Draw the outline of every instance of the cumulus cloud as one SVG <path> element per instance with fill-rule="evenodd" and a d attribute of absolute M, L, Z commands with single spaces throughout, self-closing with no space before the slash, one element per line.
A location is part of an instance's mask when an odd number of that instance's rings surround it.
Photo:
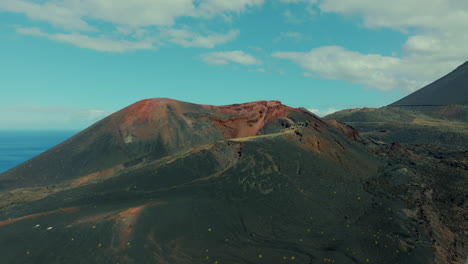
<path fill-rule="evenodd" d="M 201 59 L 206 63 L 212 65 L 225 65 L 231 63 L 235 63 L 245 65 L 257 65 L 263 63 L 257 59 L 253 56 L 242 51 L 226 51 L 224 52 L 215 52 L 203 54 L 201 55 Z"/>
<path fill-rule="evenodd" d="M 370 28 L 389 28 L 403 31 L 410 35 L 408 40 L 405 44 L 403 50 L 407 56 L 430 56 L 434 61 L 455 60 L 459 61 L 468 58 L 465 48 L 468 38 L 464 32 L 468 32 L 468 2 L 456 0 L 415 0 L 411 1 L 399 0 L 393 1 L 391 5 L 387 4 L 389 2 L 382 0 L 350 0 L 345 2 L 338 0 L 323 0 L 319 5 L 320 9 L 325 12 L 332 12 L 347 15 L 356 15 L 361 17 L 363 21 L 363 25 Z"/>
<path fill-rule="evenodd" d="M 22 13 L 32 20 L 45 21 L 51 23 L 52 25 L 66 29 L 86 31 L 95 31 L 96 29 L 88 24 L 83 18 L 83 14 L 77 10 L 72 9 L 64 2 L 60 2 L 52 1 L 43 3 L 39 3 L 34 1 L 18 0 L 2 0 L 0 3 L 0 11 L 3 11 L 17 13 Z"/>
<path fill-rule="evenodd" d="M 93 29 L 88 24 L 85 19 L 93 19 L 121 25 L 136 27 L 149 26 L 162 26 L 173 25 L 176 17 L 189 16 L 196 17 L 217 15 L 226 12 L 240 12 L 250 7 L 262 5 L 264 0 L 174 0 L 169 1 L 165 0 L 134 0 L 130 1 L 126 0 L 73 0 L 51 1 L 17 0 L 2 0 L 0 3 L 0 10 L 24 14 L 31 19 L 36 20 L 45 21 L 60 27 L 68 29 L 85 30 Z"/>
<path fill-rule="evenodd" d="M 346 1 L 338 0 L 322 0 L 319 5 L 320 9 L 325 12 L 332 12 L 347 15 L 357 15 L 362 17 L 365 26 L 375 28 L 387 27 L 402 30 L 406 30 L 411 27 L 416 27 L 440 29 L 447 29 L 454 28 L 456 29 L 465 28 L 468 23 L 468 2 L 457 0 L 414 0 L 410 1 L 404 0 L 395 0 L 390 3 L 385 0 L 350 0 Z"/>
<path fill-rule="evenodd" d="M 135 39 L 141 39 L 148 35 L 153 34 L 152 39 L 160 39 L 159 33 L 166 33 L 167 41 L 187 47 L 201 47 L 212 48 L 216 45 L 235 39 L 239 33 L 237 30 L 231 30 L 226 34 L 212 33 L 203 35 L 195 30 L 190 32 L 185 29 L 176 29 L 175 20 L 180 17 L 207 18 L 216 16 L 242 12 L 249 8 L 262 5 L 265 0 L 239 0 L 235 1 L 227 0 L 136 0 L 129 1 L 125 0 L 63 0 L 59 1 L 51 0 L 1 0 L 0 5 L 0 12 L 10 12 L 23 14 L 31 20 L 47 22 L 54 26 L 54 30 L 65 30 L 65 33 L 46 34 L 41 27 L 41 33 L 24 30 L 17 31 L 20 33 L 41 36 L 57 41 L 69 43 L 85 48 L 89 48 L 100 51 L 121 52 L 142 49 L 149 49 L 152 45 L 146 41 L 131 41 Z M 125 41 L 114 40 L 111 35 L 119 34 Z M 97 38 L 89 32 L 99 32 L 101 37 Z M 109 31 L 109 23 L 114 29 Z"/>
<path fill-rule="evenodd" d="M 207 0 L 201 0 L 197 10 L 197 14 L 203 16 L 210 16 L 218 14 L 224 12 L 241 12 L 245 10 L 250 7 L 259 6 L 264 4 L 265 0 Z"/>
<path fill-rule="evenodd" d="M 58 33 L 52 34 L 44 32 L 39 28 L 20 28 L 16 28 L 16 32 L 24 35 L 32 35 L 45 37 L 58 42 L 68 43 L 83 48 L 106 52 L 125 52 L 139 50 L 155 49 L 154 39 L 142 37 L 148 34 L 146 30 L 140 29 L 134 30 L 121 27 L 117 28 L 117 33 L 125 35 L 129 35 L 137 40 L 130 41 L 123 39 L 117 40 L 104 37 L 92 37 L 79 33 Z M 213 48 L 218 45 L 234 40 L 239 34 L 239 30 L 232 30 L 224 34 L 213 33 L 204 35 L 185 29 L 174 29 L 170 28 L 161 31 L 159 38 L 185 47 L 194 47 Z"/>
<path fill-rule="evenodd" d="M 212 48 L 219 44 L 223 44 L 236 38 L 239 34 L 239 30 L 232 30 L 225 34 L 216 34 L 216 33 L 209 35 L 203 35 L 189 31 L 185 29 L 166 29 L 163 34 L 167 36 L 169 41 L 180 45 L 186 47 L 197 47 Z"/>
<path fill-rule="evenodd" d="M 364 84 L 366 88 L 373 89 L 388 90 L 400 88 L 409 90 L 416 86 L 422 85 L 424 82 L 416 80 L 405 71 L 406 68 L 401 59 L 392 57 L 388 57 L 376 54 L 363 54 L 347 50 L 342 47 L 336 46 L 326 46 L 314 49 L 308 52 L 277 52 L 272 54 L 273 57 L 292 60 L 303 68 L 308 71 L 306 76 L 316 77 L 334 80 L 341 80 L 353 83 Z"/>
<path fill-rule="evenodd" d="M 63 1 L 71 10 L 77 10 L 81 15 L 104 21 L 122 25 L 126 25 L 135 27 L 157 25 L 172 25 L 176 17 L 188 15 L 192 13 L 195 9 L 192 0 L 134 0 L 130 1 L 126 0 L 114 0 L 110 1 L 106 0 L 65 0 Z"/>
<path fill-rule="evenodd" d="M 28 35 L 32 35 L 45 37 L 55 41 L 60 42 L 71 44 L 82 48 L 105 52 L 124 52 L 137 50 L 154 49 L 152 43 L 147 41 L 138 41 L 116 40 L 107 39 L 102 37 L 95 38 L 84 35 L 77 33 L 65 34 L 61 33 L 51 34 L 43 32 L 40 28 L 17 28 L 16 31 L 21 34 Z"/>
<path fill-rule="evenodd" d="M 316 4 L 322 12 L 331 12 L 349 16 L 353 15 L 361 17 L 364 26 L 370 28 L 388 28 L 398 30 L 408 35 L 408 39 L 402 48 L 402 57 L 383 56 L 378 54 L 365 54 L 348 50 L 344 47 L 332 46 L 319 47 L 307 52 L 275 52 L 272 56 L 293 61 L 306 70 L 305 76 L 314 76 L 322 78 L 345 81 L 364 85 L 366 88 L 385 90 L 399 89 L 413 91 L 449 72 L 468 59 L 468 55 L 465 48 L 468 38 L 464 32 L 468 32 L 468 2 L 452 0 L 418 0 L 410 1 L 400 0 L 394 1 L 390 4 L 383 0 L 322 0 Z"/>

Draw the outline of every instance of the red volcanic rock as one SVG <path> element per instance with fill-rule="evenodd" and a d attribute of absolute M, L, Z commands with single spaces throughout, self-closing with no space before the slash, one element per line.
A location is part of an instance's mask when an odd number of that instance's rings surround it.
<path fill-rule="evenodd" d="M 287 117 L 288 113 L 295 110 L 289 106 L 282 105 L 280 101 L 258 101 L 256 102 L 215 107 L 212 109 L 229 117 L 212 117 L 211 119 L 223 133 L 224 138 L 231 138 L 248 137 L 257 135 L 262 128 L 268 123 L 273 121 L 277 118 L 282 117 Z"/>
<path fill-rule="evenodd" d="M 156 135 L 160 136 L 166 145 L 171 145 L 171 140 L 177 139 L 183 142 L 185 136 L 192 138 L 191 134 L 196 133 L 198 129 L 194 127 L 194 123 L 204 128 L 203 134 L 209 133 L 211 137 L 229 139 L 233 138 L 255 136 L 267 123 L 271 122 L 280 117 L 287 117 L 288 113 L 297 110 L 284 105 L 279 101 L 260 101 L 248 103 L 222 106 L 198 105 L 165 98 L 154 98 L 140 101 L 118 112 L 115 123 L 119 124 L 119 129 L 125 143 L 130 143 L 139 139 L 150 138 Z M 186 130 L 189 134 L 180 134 Z"/>
<path fill-rule="evenodd" d="M 123 139 L 124 143 L 128 144 L 137 141 L 158 137 L 167 145 L 171 145 L 171 139 L 176 139 L 180 140 L 184 135 L 178 135 L 187 131 L 188 129 L 192 128 L 192 120 L 184 114 L 194 111 L 202 111 L 203 107 L 201 106 L 174 100 L 165 98 L 158 98 L 156 99 L 148 99 L 140 101 L 116 113 L 115 116 L 110 116 L 114 119 L 114 123 L 118 124 L 119 132 Z"/>
<path fill-rule="evenodd" d="M 154 121 L 167 119 L 170 112 L 176 113 L 175 114 L 180 117 L 183 117 L 183 113 L 190 109 L 188 109 L 187 105 L 192 105 L 192 104 L 179 101 L 167 98 L 156 98 L 152 99 L 148 99 L 142 100 L 122 110 L 123 118 L 121 121 L 121 126 L 128 126 L 140 123 L 145 123 Z"/>
<path fill-rule="evenodd" d="M 328 121 L 329 125 L 330 124 L 335 128 L 344 134 L 349 138 L 357 141 L 360 139 L 359 132 L 359 131 L 350 126 L 346 124 L 333 119 L 324 118 Z"/>

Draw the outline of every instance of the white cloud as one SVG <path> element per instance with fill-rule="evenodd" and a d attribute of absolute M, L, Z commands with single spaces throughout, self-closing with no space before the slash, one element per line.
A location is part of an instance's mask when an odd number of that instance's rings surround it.
<path fill-rule="evenodd" d="M 364 54 L 357 52 L 347 50 L 339 46 L 324 46 L 310 50 L 309 52 L 276 52 L 272 54 L 273 57 L 290 60 L 296 63 L 306 70 L 303 76 L 345 81 L 357 84 L 361 84 L 368 89 L 374 89 L 387 91 L 396 89 L 408 91 L 412 91 L 416 90 L 448 73 L 463 62 L 462 57 L 450 59 L 419 55 L 413 54 L 400 58 L 375 54 Z"/>
<path fill-rule="evenodd" d="M 82 10 L 84 15 L 100 20 L 122 25 L 126 25 L 135 27 L 157 25 L 172 25 L 176 17 L 189 15 L 196 10 L 191 0 L 173 0 L 169 1 L 165 0 L 131 0 L 133 1 L 123 0 L 65 0 L 72 9 L 77 10 Z"/>
<path fill-rule="evenodd" d="M 361 83 L 370 89 L 388 90 L 398 88 L 410 89 L 415 84 L 412 80 L 404 76 L 400 69 L 402 67 L 400 59 L 392 57 L 387 57 L 375 54 L 366 55 L 346 50 L 344 48 L 336 46 L 327 46 L 311 50 L 310 52 L 278 52 L 271 55 L 278 58 L 292 60 L 311 73 L 318 74 L 318 77 L 334 80 L 342 80 L 353 83 Z"/>
<path fill-rule="evenodd" d="M 92 121 L 96 121 L 101 119 L 111 114 L 112 112 L 110 111 L 93 109 L 89 109 L 84 111 L 85 115 L 84 114 L 85 120 Z"/>
<path fill-rule="evenodd" d="M 83 48 L 106 52 L 125 52 L 139 50 L 155 49 L 154 43 L 157 39 L 143 38 L 148 32 L 143 29 L 138 29 L 134 30 L 128 28 L 120 27 L 116 30 L 118 34 L 129 35 L 139 40 L 135 41 L 121 40 L 116 40 L 104 37 L 92 37 L 79 33 L 72 33 L 68 34 L 60 33 L 51 34 L 43 32 L 40 28 L 16 28 L 17 33 L 25 35 L 32 35 L 45 37 L 58 42 L 68 43 Z M 206 35 L 195 33 L 185 29 L 167 29 L 162 31 L 159 37 L 176 44 L 186 47 L 194 47 L 213 48 L 217 45 L 225 43 L 235 39 L 239 34 L 239 30 L 232 30 L 225 34 L 220 34 L 214 33 Z"/>
<path fill-rule="evenodd" d="M 219 15 L 226 12 L 241 12 L 250 7 L 259 6 L 263 4 L 265 0 L 173 0 L 169 1 L 165 0 L 111 0 L 65 0 L 59 1 L 53 0 L 45 1 L 23 0 L 2 0 L 0 3 L 0 10 L 25 14 L 31 19 L 36 20 L 45 21 L 57 26 L 67 29 L 80 30 L 84 31 L 93 29 L 84 19 L 93 19 L 113 23 L 117 25 L 134 27 L 153 26 L 164 26 L 173 25 L 176 18 L 189 16 L 194 17 Z"/>
<path fill-rule="evenodd" d="M 89 25 L 85 22 L 84 18 L 90 18 L 120 25 L 124 25 L 136 27 L 141 26 L 158 25 L 173 25 L 175 17 L 191 15 L 195 10 L 192 0 L 134 0 L 130 1 L 124 0 L 74 0 L 52 1 L 42 1 L 40 2 L 28 0 L 2 0 L 0 3 L 0 10 L 4 10 L 9 12 L 22 13 L 34 20 L 48 21 L 52 24 L 66 29 L 87 30 L 91 29 Z"/>
<path fill-rule="evenodd" d="M 58 34 L 48 35 L 49 38 L 59 42 L 63 42 L 75 45 L 82 48 L 90 49 L 98 51 L 109 52 L 124 52 L 137 50 L 141 50 L 154 49 L 153 45 L 149 42 L 142 41 L 140 42 L 133 42 L 125 40 L 112 40 L 104 38 L 94 38 L 84 35 L 74 33 L 72 34 Z"/>
<path fill-rule="evenodd" d="M 95 122 L 111 114 L 111 111 L 96 109 L 75 108 L 65 107 L 30 106 L 18 106 L 14 107 L 0 107 L 0 129 L 83 129 L 89 126 Z"/>
<path fill-rule="evenodd" d="M 167 36 L 169 41 L 180 45 L 186 47 L 197 47 L 212 48 L 217 45 L 222 44 L 235 39 L 239 34 L 239 30 L 232 30 L 225 34 L 213 34 L 204 36 L 200 34 L 189 31 L 185 29 L 168 29 L 163 32 L 162 36 Z"/>
<path fill-rule="evenodd" d="M 215 52 L 203 54 L 201 55 L 201 59 L 206 63 L 212 65 L 225 65 L 231 63 L 231 62 L 244 65 L 257 65 L 263 63 L 257 59 L 253 56 L 242 51 L 227 51 L 225 52 Z"/>
<path fill-rule="evenodd" d="M 345 1 L 339 0 L 323 0 L 319 5 L 320 9 L 325 12 L 333 12 L 348 15 L 357 15 L 363 18 L 364 25 L 368 27 L 375 28 L 385 27 L 403 30 L 413 27 L 440 29 L 446 29 L 453 28 L 457 29 L 464 28 L 468 25 L 468 2 L 461 0 L 414 0 L 410 1 L 404 0 L 394 0 L 391 3 L 385 0 L 349 0 Z"/>
<path fill-rule="evenodd" d="M 82 19 L 82 14 L 76 10 L 71 9 L 62 2 L 52 1 L 40 4 L 34 1 L 18 0 L 0 0 L 0 11 L 4 11 L 24 14 L 29 18 L 33 20 L 45 21 L 50 23 L 55 26 L 61 27 L 65 29 L 88 31 L 95 31 L 96 29 L 90 26 L 87 22 Z"/>
<path fill-rule="evenodd" d="M 310 20 L 313 15 L 314 17 L 317 13 L 317 11 L 311 3 L 303 8 L 298 10 L 299 9 L 288 9 L 284 10 L 282 14 L 284 18 L 285 22 L 292 24 L 302 24 Z M 312 2 L 313 4 L 313 1 L 302 1 L 298 2 L 294 2 L 292 3 Z"/>
<path fill-rule="evenodd" d="M 28 35 L 45 36 L 47 36 L 47 34 L 41 31 L 43 30 L 40 29 L 35 27 L 33 28 L 16 28 L 16 32 L 21 34 Z"/>
<path fill-rule="evenodd" d="M 280 0 L 280 2 L 287 3 L 317 3 L 317 0 Z"/>
<path fill-rule="evenodd" d="M 283 14 L 284 17 L 286 22 L 293 24 L 300 24 L 304 22 L 305 20 L 304 18 L 300 17 L 299 16 L 299 15 L 292 12 L 292 11 L 288 9 L 284 11 Z"/>
<path fill-rule="evenodd" d="M 450 31 L 436 33 L 430 32 L 410 36 L 405 44 L 404 43 L 403 50 L 404 54 L 417 58 L 423 58 L 430 61 L 436 62 L 459 61 L 468 59 L 468 53 L 466 47 L 466 43 L 468 43 L 468 35 L 460 32 Z M 468 24 L 466 29 L 468 32 Z"/>
<path fill-rule="evenodd" d="M 323 0 L 319 5 L 322 11 L 327 12 L 332 12 L 347 15 L 356 15 L 362 17 L 364 26 L 371 28 L 388 28 L 400 30 L 410 34 L 408 41 L 405 43 L 403 51 L 407 57 L 419 57 L 426 56 L 426 59 L 433 59 L 434 62 L 462 61 L 468 58 L 465 47 L 468 39 L 468 36 L 464 33 L 468 31 L 468 1 L 452 0 L 414 0 L 410 1 L 402 0 L 396 0 L 389 4 L 388 1 L 380 0 L 351 0 L 347 1 L 333 0 Z"/>
<path fill-rule="evenodd" d="M 123 36 L 132 37 L 136 39 L 140 39 L 148 35 L 149 31 L 147 29 L 141 28 L 136 28 L 124 26 L 117 26 L 113 33 Z"/>
<path fill-rule="evenodd" d="M 197 12 L 199 15 L 206 16 L 210 16 L 218 14 L 224 12 L 241 12 L 245 10 L 250 7 L 259 6 L 264 4 L 265 0 L 201 0 Z"/>
<path fill-rule="evenodd" d="M 285 4 L 294 5 L 302 4 L 302 5 L 300 10 L 294 9 L 288 9 L 284 10 L 282 14 L 285 20 L 285 22 L 293 24 L 301 24 L 309 20 L 311 16 L 317 15 L 317 11 L 315 7 L 318 1 L 319 0 L 280 0 L 278 1 Z"/>
<path fill-rule="evenodd" d="M 113 40 L 102 37 L 95 38 L 84 35 L 78 33 L 64 34 L 63 33 L 49 34 L 42 31 L 38 28 L 17 28 L 16 31 L 21 34 L 29 35 L 33 35 L 45 37 L 58 42 L 68 43 L 82 48 L 94 50 L 104 52 L 124 52 L 137 50 L 154 49 L 152 43 L 148 41 L 137 41 L 133 42 L 125 40 Z"/>
<path fill-rule="evenodd" d="M 402 48 L 402 56 L 398 58 L 376 54 L 364 54 L 348 50 L 343 47 L 331 46 L 320 47 L 307 52 L 282 52 L 272 53 L 274 57 L 292 60 L 306 70 L 305 76 L 312 76 L 361 84 L 367 88 L 385 90 L 400 89 L 413 91 L 449 72 L 468 59 L 468 54 L 465 47 L 468 42 L 468 36 L 464 33 L 468 31 L 468 2 L 452 0 L 415 0 L 411 1 L 401 0 L 394 1 L 390 4 L 385 0 L 323 0 L 316 5 L 324 12 L 331 12 L 346 15 L 355 15 L 361 17 L 365 27 L 374 28 L 387 28 L 399 30 L 410 35 Z"/>
<path fill-rule="evenodd" d="M 185 47 L 201 47 L 212 48 L 217 45 L 235 39 L 240 31 L 232 30 L 225 34 L 213 33 L 205 34 L 195 31 L 190 31 L 186 29 L 176 29 L 175 20 L 180 17 L 207 18 L 219 15 L 223 16 L 227 14 L 243 12 L 249 8 L 262 5 L 265 0 L 239 0 L 235 1 L 219 0 L 131 0 L 39 0 L 0 0 L 0 12 L 10 12 L 23 14 L 32 20 L 47 22 L 55 26 L 54 30 L 46 29 L 54 34 L 44 33 L 45 29 L 35 29 L 35 33 L 27 30 L 19 30 L 18 33 L 41 36 L 57 41 L 69 43 L 81 47 L 100 51 L 121 52 L 143 49 L 149 49 L 153 46 L 148 39 L 148 35 L 154 40 L 176 43 Z M 101 36 L 89 35 L 88 31 L 99 32 Z M 122 40 L 115 40 L 115 35 L 119 35 Z M 65 31 L 58 34 L 57 28 Z M 163 39 L 160 33 L 169 39 Z M 109 24 L 114 28 L 109 30 Z M 135 39 L 143 41 L 133 41 Z"/>
<path fill-rule="evenodd" d="M 311 112 L 315 114 L 320 117 L 323 117 L 338 111 L 337 109 L 333 108 L 328 108 L 326 109 L 307 109 Z"/>

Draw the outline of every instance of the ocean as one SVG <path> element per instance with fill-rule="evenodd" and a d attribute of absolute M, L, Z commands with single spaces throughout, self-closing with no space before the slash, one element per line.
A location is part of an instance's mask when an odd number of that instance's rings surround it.
<path fill-rule="evenodd" d="M 77 131 L 0 131 L 0 173 L 1 173 L 22 163 L 53 147 L 69 138 L 79 132 Z"/>

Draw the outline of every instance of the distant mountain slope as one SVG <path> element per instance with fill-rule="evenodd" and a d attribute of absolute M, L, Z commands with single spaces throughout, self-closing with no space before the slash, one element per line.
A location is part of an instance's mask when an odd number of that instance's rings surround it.
<path fill-rule="evenodd" d="M 468 106 L 458 105 L 448 105 L 450 106 L 427 107 L 407 107 L 405 106 L 399 107 L 366 108 L 358 109 L 342 110 L 327 116 L 326 118 L 340 121 L 345 123 L 360 131 L 360 133 L 363 137 L 388 143 L 429 144 L 444 146 L 456 146 L 468 148 Z"/>
<path fill-rule="evenodd" d="M 431 144 L 446 146 L 455 146 L 468 147 L 468 61 L 447 75 L 427 86 L 388 106 L 380 108 L 371 108 L 351 109 L 339 111 L 325 117 L 343 122 L 359 130 L 366 137 L 388 143 Z"/>
<path fill-rule="evenodd" d="M 432 83 L 409 95 L 391 104 L 390 106 L 434 106 L 458 104 L 468 104 L 468 61 L 467 61 L 452 72 Z"/>

